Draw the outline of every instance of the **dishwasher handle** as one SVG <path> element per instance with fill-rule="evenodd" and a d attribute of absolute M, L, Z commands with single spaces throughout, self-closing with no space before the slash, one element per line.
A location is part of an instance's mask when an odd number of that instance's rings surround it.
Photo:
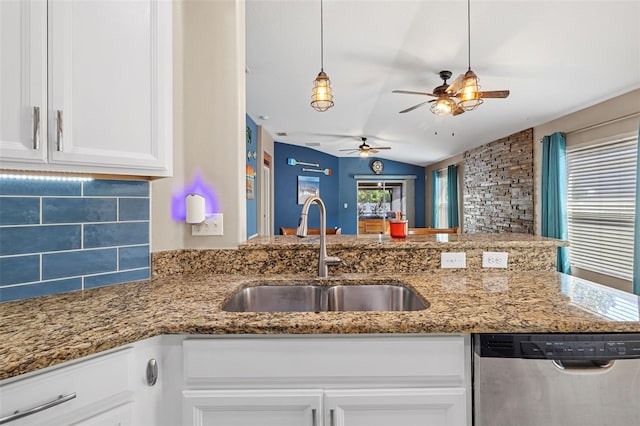
<path fill-rule="evenodd" d="M 553 365 L 561 371 L 569 373 L 597 373 L 605 371 L 611 368 L 615 364 L 615 360 L 552 360 Z"/>

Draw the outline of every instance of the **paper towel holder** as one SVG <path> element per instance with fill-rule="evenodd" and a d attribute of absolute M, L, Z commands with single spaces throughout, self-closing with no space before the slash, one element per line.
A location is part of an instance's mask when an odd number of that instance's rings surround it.
<path fill-rule="evenodd" d="M 191 193 L 186 195 L 185 199 L 186 209 L 186 223 L 193 224 L 199 224 L 205 221 L 206 217 L 205 212 L 205 199 L 202 195 L 195 193 Z"/>

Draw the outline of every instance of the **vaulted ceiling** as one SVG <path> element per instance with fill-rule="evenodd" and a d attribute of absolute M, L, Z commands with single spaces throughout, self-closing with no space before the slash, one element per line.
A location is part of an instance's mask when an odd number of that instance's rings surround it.
<path fill-rule="evenodd" d="M 336 106 L 323 113 L 316 112 L 309 105 L 313 81 L 320 70 L 320 0 L 246 0 L 247 113 L 279 141 L 313 148 L 333 155 L 344 156 L 342 149 L 357 148 L 361 136 L 367 136 L 369 145 L 393 147 L 375 156 L 417 165 L 426 165 L 524 129 L 535 126 L 640 87 L 640 1 L 470 0 L 471 32 L 471 67 L 479 77 L 482 90 L 510 89 L 508 99 L 488 99 L 475 110 L 456 116 L 437 116 L 431 113 L 428 104 L 402 115 L 400 111 L 431 98 L 425 96 L 391 93 L 395 89 L 429 92 L 442 83 L 438 75 L 440 70 L 451 70 L 454 77 L 468 70 L 467 0 L 324 0 L 324 69 L 331 79 Z"/>

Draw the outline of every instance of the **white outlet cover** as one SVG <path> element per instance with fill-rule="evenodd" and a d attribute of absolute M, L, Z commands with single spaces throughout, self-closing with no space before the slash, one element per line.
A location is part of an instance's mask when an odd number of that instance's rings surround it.
<path fill-rule="evenodd" d="M 466 268 L 466 252 L 441 252 L 441 268 Z"/>
<path fill-rule="evenodd" d="M 199 224 L 192 225 L 192 236 L 219 236 L 223 235 L 223 214 L 219 213 L 215 214 L 207 215 L 207 219 L 203 222 Z"/>
<path fill-rule="evenodd" d="M 508 252 L 483 252 L 483 256 L 482 265 L 483 268 L 507 268 L 508 262 Z"/>

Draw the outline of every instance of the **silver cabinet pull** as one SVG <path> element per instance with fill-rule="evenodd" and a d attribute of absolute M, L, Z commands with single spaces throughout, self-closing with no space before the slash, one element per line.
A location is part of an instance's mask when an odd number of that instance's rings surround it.
<path fill-rule="evenodd" d="M 146 377 L 147 385 L 149 386 L 153 386 L 156 384 L 158 377 L 158 365 L 156 360 L 152 358 L 148 361 L 146 368 Z"/>
<path fill-rule="evenodd" d="M 330 419 L 330 426 L 335 426 L 334 421 L 334 409 L 330 409 L 329 415 Z"/>
<path fill-rule="evenodd" d="M 33 120 L 32 118 L 33 126 L 33 130 L 32 134 L 33 138 L 33 149 L 37 151 L 40 147 L 40 107 L 34 105 L 33 110 Z"/>
<path fill-rule="evenodd" d="M 312 417 L 312 426 L 317 426 L 316 411 L 316 410 L 314 407 L 311 411 Z"/>
<path fill-rule="evenodd" d="M 56 135 L 57 147 L 57 151 L 63 151 L 63 111 L 61 110 L 56 110 Z"/>
<path fill-rule="evenodd" d="M 0 424 L 5 424 L 27 416 L 29 416 L 69 401 L 76 398 L 76 393 L 75 392 L 65 395 L 59 395 L 56 399 L 46 403 L 27 409 L 23 411 L 16 410 L 13 414 L 0 418 Z"/>

